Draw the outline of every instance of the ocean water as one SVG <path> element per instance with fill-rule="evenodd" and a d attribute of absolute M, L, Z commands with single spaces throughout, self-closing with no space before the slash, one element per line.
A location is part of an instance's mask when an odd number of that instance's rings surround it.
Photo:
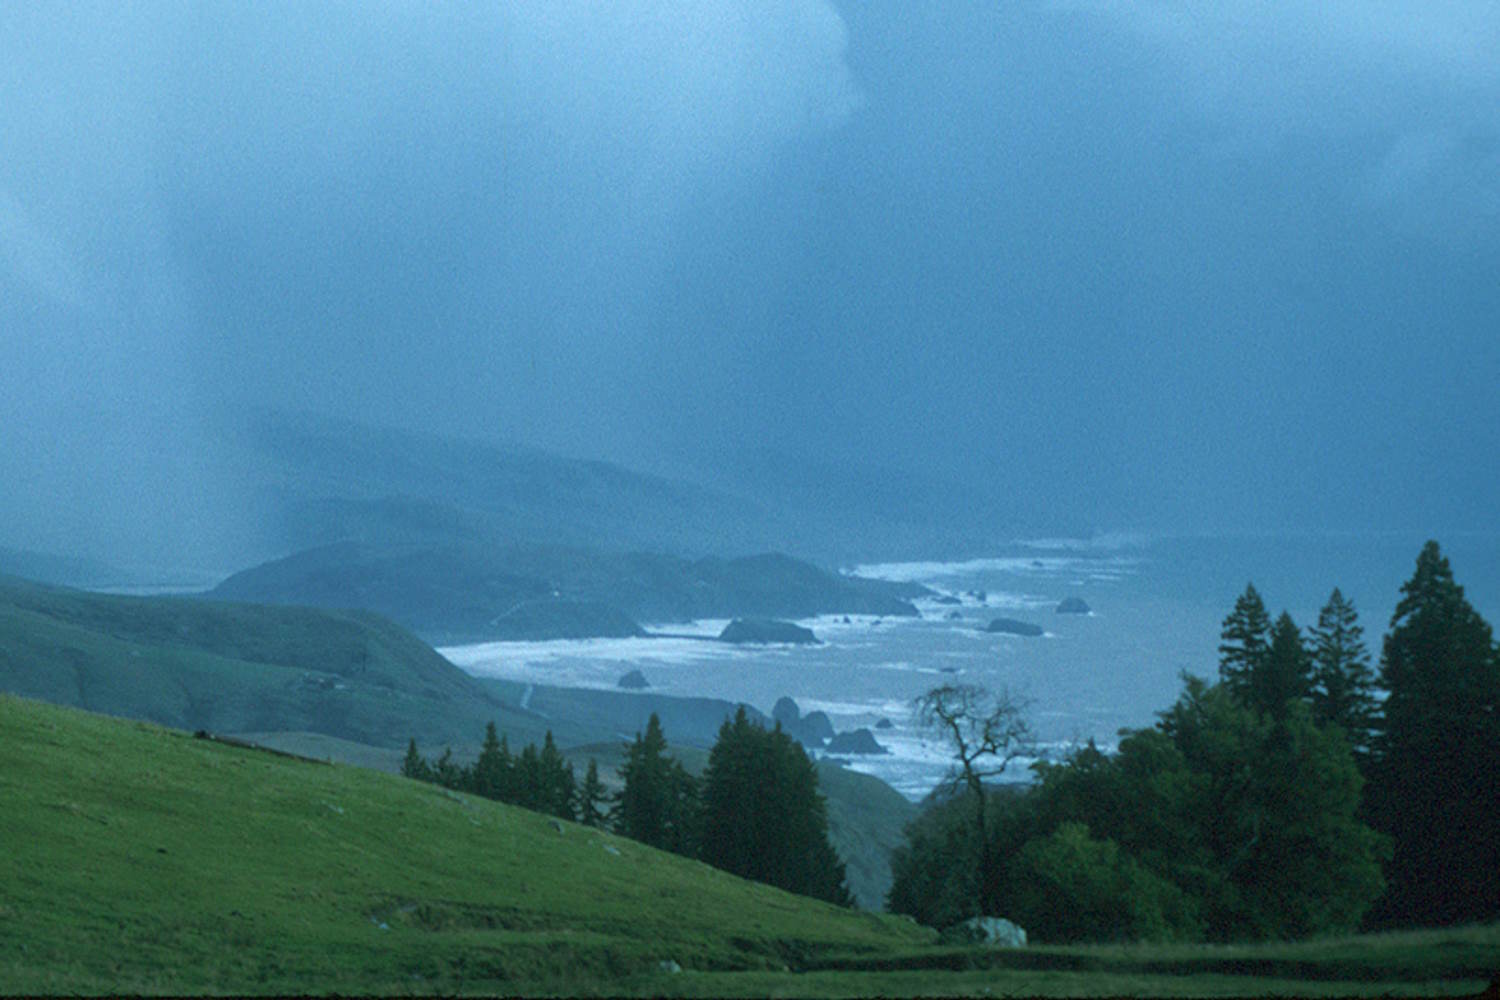
<path fill-rule="evenodd" d="M 1229 538 L 1103 538 L 1091 542 L 1044 540 L 1016 543 L 997 555 L 963 561 L 874 564 L 846 568 L 862 575 L 922 583 L 961 602 L 919 601 L 920 619 L 827 616 L 803 621 L 824 643 L 817 646 L 735 647 L 713 641 L 725 620 L 662 624 L 654 628 L 695 637 L 485 643 L 440 649 L 452 662 L 473 674 L 555 685 L 614 689 L 623 673 L 639 668 L 657 693 L 742 700 L 768 713 L 778 697 L 791 695 L 804 713 L 822 709 L 840 731 L 870 726 L 889 755 L 846 758 L 852 768 L 876 775 L 916 800 L 940 782 L 952 763 L 947 747 L 914 723 L 913 699 L 944 682 L 1004 688 L 1023 700 L 1042 754 L 1056 756 L 1088 738 L 1112 747 L 1121 729 L 1147 726 L 1180 692 L 1182 672 L 1214 676 L 1220 624 L 1247 581 L 1254 581 L 1274 615 L 1287 608 L 1300 624 L 1310 625 L 1335 584 L 1356 603 L 1373 656 L 1423 539 L 1396 535 Z M 1500 604 L 1500 536 L 1464 536 L 1445 546 L 1459 580 L 1482 615 L 1494 623 Z M 1043 625 L 1046 635 L 1033 638 L 983 632 L 984 625 L 1000 615 Z M 1076 595 L 1092 607 L 1089 615 L 1057 614 L 1057 602 Z M 1028 775 L 1024 761 L 1012 765 L 1019 781 Z M 892 728 L 873 729 L 884 718 Z"/>

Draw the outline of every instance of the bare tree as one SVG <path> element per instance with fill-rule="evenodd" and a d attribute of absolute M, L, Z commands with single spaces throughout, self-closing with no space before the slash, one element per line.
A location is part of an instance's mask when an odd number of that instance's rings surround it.
<path fill-rule="evenodd" d="M 1035 756 L 1034 738 L 1023 713 L 1028 705 L 1005 689 L 997 691 L 974 685 L 945 685 L 929 691 L 915 701 L 916 716 L 920 725 L 939 736 L 952 747 L 958 765 L 950 772 L 945 786 L 951 790 L 966 789 L 973 798 L 974 835 L 979 868 L 979 907 L 983 913 L 983 893 L 993 883 L 994 859 L 988 846 L 984 781 L 1000 776 L 1015 759 Z"/>

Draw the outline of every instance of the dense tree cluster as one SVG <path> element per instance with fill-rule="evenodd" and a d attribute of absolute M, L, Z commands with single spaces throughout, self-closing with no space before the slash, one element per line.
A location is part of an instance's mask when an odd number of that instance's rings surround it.
<path fill-rule="evenodd" d="M 845 867 L 829 843 L 826 804 L 818 789 L 817 771 L 800 744 L 781 731 L 779 724 L 769 730 L 749 721 L 742 705 L 733 720 L 723 723 L 703 777 L 701 859 L 723 870 L 795 892 L 846 905 L 853 905 L 845 881 Z"/>
<path fill-rule="evenodd" d="M 562 758 L 549 731 L 540 751 L 533 743 L 515 756 L 490 724 L 480 754 L 471 766 L 457 766 L 449 750 L 430 765 L 411 741 L 401 770 L 404 775 L 613 831 L 658 848 L 693 857 L 740 876 L 843 905 L 853 905 L 845 881 L 845 867 L 828 840 L 826 804 L 818 790 L 817 772 L 800 745 L 776 727 L 769 731 L 749 720 L 743 708 L 722 726 L 701 781 L 670 755 L 658 717 L 652 713 L 645 730 L 625 746 L 618 792 L 608 795 L 591 759 L 581 784 L 575 780 L 573 766 Z"/>
<path fill-rule="evenodd" d="M 894 855 L 890 907 L 940 928 L 980 912 L 1014 918 L 1043 940 L 1242 939 L 1289 938 L 1375 926 L 1433 925 L 1500 917 L 1500 659 L 1489 627 L 1468 605 L 1436 543 L 1427 543 L 1385 638 L 1378 680 L 1372 670 L 1354 608 L 1337 589 L 1306 636 L 1287 613 L 1272 619 L 1252 584 L 1223 623 L 1219 684 L 1185 676 L 1183 693 L 1152 728 L 1123 733 L 1117 753 L 1106 755 L 1090 744 L 1060 763 L 1036 763 L 1037 782 L 1030 790 L 988 791 L 982 842 L 973 843 L 971 805 L 956 799 L 931 810 L 908 830 L 907 843 Z"/>
<path fill-rule="evenodd" d="M 530 743 L 517 756 L 511 753 L 505 738 L 498 736 L 495 725 L 489 723 L 479 755 L 471 765 L 461 766 L 454 763 L 451 750 L 446 749 L 433 765 L 420 756 L 414 739 L 410 743 L 400 771 L 404 776 L 437 784 L 571 820 L 579 819 L 586 802 L 576 784 L 573 766 L 562 757 L 549 730 L 540 749 Z"/>

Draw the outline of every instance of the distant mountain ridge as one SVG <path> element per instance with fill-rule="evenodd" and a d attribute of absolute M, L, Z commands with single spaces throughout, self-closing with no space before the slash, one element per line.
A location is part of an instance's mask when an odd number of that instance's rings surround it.
<path fill-rule="evenodd" d="M 778 547 L 789 535 L 775 514 L 750 500 L 696 485 L 635 472 L 615 463 L 566 457 L 549 452 L 319 418 L 264 412 L 252 423 L 245 445 L 271 504 L 277 511 L 288 549 L 308 548 L 349 539 L 372 545 L 538 544 L 661 551 L 680 555 L 727 554 Z"/>
<path fill-rule="evenodd" d="M 506 706 L 475 681 L 404 629 L 372 613 L 234 604 L 179 598 L 102 595 L 47 586 L 0 577 L 0 690 L 111 714 L 140 718 L 184 728 L 220 731 L 307 730 L 374 745 L 393 744 L 417 732 L 448 739 L 468 738 L 492 719 L 523 732 L 540 734 L 544 727 L 540 718 Z"/>
<path fill-rule="evenodd" d="M 824 614 L 916 615 L 911 599 L 926 593 L 925 587 L 839 575 L 785 555 L 767 554 L 729 559 L 710 557 L 693 560 L 659 553 L 602 551 L 556 546 L 377 547 L 349 542 L 309 550 L 234 574 L 210 592 L 217 599 L 338 608 L 363 608 L 380 613 L 436 641 L 560 638 L 641 634 L 632 624 L 743 616 L 804 618 Z"/>

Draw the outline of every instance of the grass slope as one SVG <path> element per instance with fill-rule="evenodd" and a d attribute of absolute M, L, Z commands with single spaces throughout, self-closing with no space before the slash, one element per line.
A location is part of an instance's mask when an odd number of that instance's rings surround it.
<path fill-rule="evenodd" d="M 374 745 L 397 745 L 413 735 L 435 740 L 469 738 L 492 719 L 524 738 L 539 738 L 548 723 L 537 716 L 503 704 L 462 671 L 399 626 L 372 614 L 234 604 L 177 598 L 101 595 L 0 578 L 0 690 L 112 714 L 213 731 L 306 730 Z"/>
<path fill-rule="evenodd" d="M 846 911 L 789 895 L 620 839 L 530 813 L 365 770 L 304 762 L 9 696 L 0 700 L 0 993 L 210 993 L 353 994 L 553 992 L 702 995 L 1304 995 L 1477 993 L 1494 973 L 1500 953 L 1500 926 L 1248 947 L 1176 946 L 998 950 L 933 948 L 931 934 L 896 918 Z M 667 959 L 687 970 L 674 975 L 658 968 Z"/>
<path fill-rule="evenodd" d="M 202 740 L 147 724 L 119 721 L 6 696 L 0 699 L 0 882 L 7 886 L 0 912 L 0 992 L 146 991 L 351 992 L 507 990 L 523 986 L 592 989 L 652 973 L 666 959 L 697 969 L 771 969 L 837 955 L 871 954 L 921 944 L 927 934 L 899 919 L 854 913 L 749 883 L 701 865 L 567 823 L 560 834 L 544 816 L 357 768 L 308 763 Z"/>

